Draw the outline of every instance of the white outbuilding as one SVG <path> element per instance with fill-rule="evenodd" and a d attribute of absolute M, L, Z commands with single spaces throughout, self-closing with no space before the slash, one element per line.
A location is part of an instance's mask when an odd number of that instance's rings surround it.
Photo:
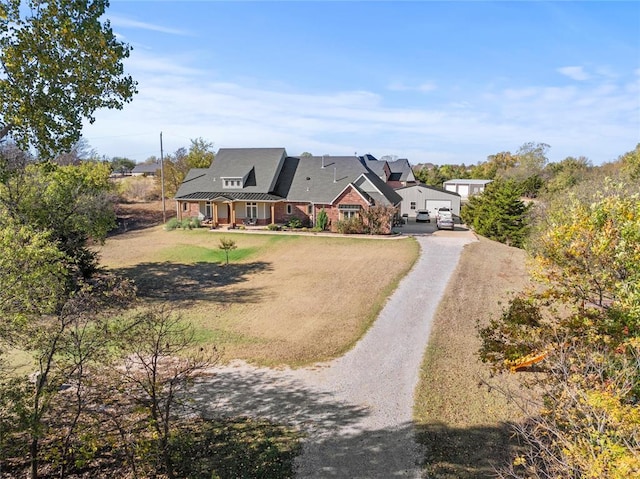
<path fill-rule="evenodd" d="M 423 184 L 416 184 L 394 190 L 402 197 L 401 208 L 401 215 L 415 218 L 417 211 L 427 210 L 432 218 L 436 216 L 436 212 L 439 208 L 444 207 L 450 208 L 454 215 L 460 216 L 461 197 L 458 193 L 447 191 L 441 188 L 430 186 Z"/>

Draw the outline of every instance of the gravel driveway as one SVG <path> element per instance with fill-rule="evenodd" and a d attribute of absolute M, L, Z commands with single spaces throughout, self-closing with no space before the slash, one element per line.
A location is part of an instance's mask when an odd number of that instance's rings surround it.
<path fill-rule="evenodd" d="M 196 397 L 205 412 L 262 417 L 300 427 L 306 436 L 302 453 L 297 460 L 297 478 L 363 478 L 420 477 L 421 451 L 414 439 L 412 420 L 413 393 L 419 377 L 419 371 L 435 311 L 465 245 L 475 240 L 468 231 L 417 237 L 421 247 L 421 256 L 412 270 L 401 282 L 366 335 L 346 355 L 333 361 L 298 370 L 256 368 L 240 362 L 216 369 L 214 379 L 198 386 Z"/>

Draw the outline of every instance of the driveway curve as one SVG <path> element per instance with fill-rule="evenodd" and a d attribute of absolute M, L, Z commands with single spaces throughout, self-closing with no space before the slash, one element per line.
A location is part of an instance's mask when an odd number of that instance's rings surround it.
<path fill-rule="evenodd" d="M 261 417 L 300 427 L 305 436 L 302 453 L 297 459 L 296 478 L 363 478 L 420 477 L 421 450 L 415 440 L 412 419 L 413 397 L 434 314 L 446 287 L 456 287 L 448 283 L 465 245 L 476 239 L 468 232 L 416 237 L 422 249 L 419 259 L 389 299 L 367 334 L 345 355 L 335 360 L 298 370 L 258 368 L 239 362 L 215 369 L 213 380 L 200 383 L 197 387 L 195 397 L 205 413 Z"/>

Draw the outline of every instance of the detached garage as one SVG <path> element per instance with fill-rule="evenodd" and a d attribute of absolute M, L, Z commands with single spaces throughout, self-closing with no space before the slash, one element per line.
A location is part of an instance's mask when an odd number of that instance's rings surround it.
<path fill-rule="evenodd" d="M 447 191 L 443 189 L 422 184 L 418 184 L 401 188 L 394 190 L 402 197 L 401 208 L 401 214 L 411 217 L 415 217 L 418 210 L 427 210 L 432 217 L 435 217 L 437 210 L 442 207 L 446 207 L 451 209 L 454 215 L 459 216 L 460 212 L 461 199 L 460 195 L 454 192 Z"/>

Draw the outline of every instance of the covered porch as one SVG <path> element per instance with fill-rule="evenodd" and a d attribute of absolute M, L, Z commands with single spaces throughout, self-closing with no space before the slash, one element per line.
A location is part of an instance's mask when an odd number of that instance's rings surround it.
<path fill-rule="evenodd" d="M 250 201 L 218 196 L 209 200 L 176 199 L 177 219 L 198 217 L 204 225 L 213 227 L 224 226 L 237 226 L 241 225 L 252 226 L 264 226 L 276 223 L 276 206 L 279 201 Z"/>

